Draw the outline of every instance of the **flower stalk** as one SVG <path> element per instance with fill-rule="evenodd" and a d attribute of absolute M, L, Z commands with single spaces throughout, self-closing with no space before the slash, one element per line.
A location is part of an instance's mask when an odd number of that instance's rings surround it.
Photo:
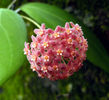
<path fill-rule="evenodd" d="M 14 2 L 15 4 L 17 0 L 13 0 L 9 5 L 7 8 L 9 9 L 13 6 Z"/>
<path fill-rule="evenodd" d="M 30 18 L 26 16 L 22 15 L 21 16 L 21 17 L 27 20 L 32 23 L 39 28 L 40 28 L 40 25 Z"/>

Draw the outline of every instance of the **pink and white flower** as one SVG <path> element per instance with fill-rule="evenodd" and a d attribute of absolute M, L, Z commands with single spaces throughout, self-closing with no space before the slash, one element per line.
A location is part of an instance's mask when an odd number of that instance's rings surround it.
<path fill-rule="evenodd" d="M 88 47 L 87 40 L 84 38 L 83 33 L 81 27 L 77 24 L 73 24 L 71 21 L 70 24 L 67 22 L 65 25 L 65 27 L 57 26 L 55 30 L 49 29 L 45 29 L 45 25 L 43 23 L 40 29 L 35 29 L 34 31 L 37 36 L 32 36 L 32 41 L 30 44 L 25 42 L 24 54 L 27 55 L 27 59 L 28 59 L 31 65 L 31 68 L 32 70 L 37 72 L 39 77 L 45 78 L 49 78 L 51 80 L 55 80 L 68 78 L 70 76 L 81 68 L 83 62 L 86 58 L 86 52 Z M 71 25 L 71 28 L 70 26 Z"/>

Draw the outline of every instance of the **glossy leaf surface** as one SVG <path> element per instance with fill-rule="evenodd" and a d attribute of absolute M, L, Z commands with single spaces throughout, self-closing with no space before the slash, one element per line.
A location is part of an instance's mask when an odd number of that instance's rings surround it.
<path fill-rule="evenodd" d="M 26 28 L 24 22 L 20 16 L 16 13 L 10 10 L 4 9 L 0 9 L 0 85 L 11 76 L 17 71 L 19 67 L 23 64 L 25 57 L 23 53 L 24 43 L 26 41 L 27 37 Z"/>

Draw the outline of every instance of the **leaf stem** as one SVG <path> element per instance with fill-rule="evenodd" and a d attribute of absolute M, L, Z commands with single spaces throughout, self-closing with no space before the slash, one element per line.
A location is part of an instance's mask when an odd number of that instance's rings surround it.
<path fill-rule="evenodd" d="M 10 9 L 17 0 L 13 0 L 9 5 L 7 8 Z"/>
<path fill-rule="evenodd" d="M 17 13 L 22 9 L 19 8 L 14 11 Z"/>
<path fill-rule="evenodd" d="M 39 28 L 40 28 L 40 25 L 30 18 L 26 16 L 22 15 L 21 14 L 22 18 L 23 18 L 27 20 L 32 23 Z"/>

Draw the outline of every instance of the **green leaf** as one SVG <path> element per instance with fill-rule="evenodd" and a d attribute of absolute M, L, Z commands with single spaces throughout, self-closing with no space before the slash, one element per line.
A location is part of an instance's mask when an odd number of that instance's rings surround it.
<path fill-rule="evenodd" d="M 26 28 L 24 22 L 20 16 L 16 13 L 10 10 L 4 9 L 0 9 L 0 85 L 16 72 L 21 65 L 23 64 L 25 57 L 23 53 L 24 43 L 26 41 L 27 37 Z"/>
<path fill-rule="evenodd" d="M 12 1 L 13 0 L 0 0 L 0 8 L 4 8 L 8 6 Z"/>
<path fill-rule="evenodd" d="M 88 45 L 89 45 L 87 53 L 87 59 L 91 62 L 97 66 L 101 67 L 103 69 L 107 72 L 109 72 L 109 57 L 106 51 L 103 46 L 95 35 L 81 22 L 74 16 L 73 16 L 66 12 L 54 6 L 48 5 L 49 4 L 37 3 L 28 3 L 30 4 L 23 5 L 21 8 L 21 10 L 25 12 L 25 13 L 31 17 L 37 22 L 40 24 L 43 23 L 45 23 L 47 27 L 55 29 L 56 25 L 61 25 L 62 27 L 65 23 L 66 22 L 73 21 L 71 22 L 77 23 L 82 26 L 83 32 L 84 32 L 84 36 L 88 39 Z"/>

